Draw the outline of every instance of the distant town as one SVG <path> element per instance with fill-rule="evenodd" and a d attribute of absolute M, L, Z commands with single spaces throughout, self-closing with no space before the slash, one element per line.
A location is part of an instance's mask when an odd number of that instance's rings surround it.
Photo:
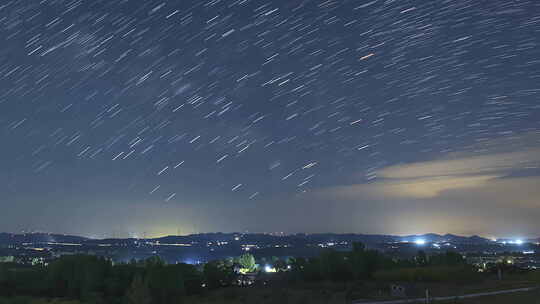
<path fill-rule="evenodd" d="M 439 299 L 456 299 L 460 297 L 481 297 L 485 303 L 490 303 L 494 297 L 506 295 L 504 299 L 515 299 L 516 303 L 528 303 L 539 296 L 540 243 L 538 239 L 491 239 L 478 236 L 469 236 L 428 234 L 407 236 L 327 233 L 286 235 L 281 233 L 209 233 L 148 238 L 125 238 L 95 239 L 77 236 L 45 233 L 0 233 L 0 302 L 37 304 L 56 299 L 58 304 L 125 303 L 134 304 L 207 303 L 283 303 L 284 299 L 290 303 L 339 304 L 374 303 L 418 301 L 426 303 Z"/>
<path fill-rule="evenodd" d="M 10 262 L 29 265 L 46 264 L 60 256 L 79 254 L 100 256 L 116 263 L 144 260 L 156 256 L 170 264 L 186 263 L 196 265 L 215 260 L 239 256 L 248 252 L 258 260 L 266 258 L 311 257 L 318 256 L 326 247 L 339 251 L 350 251 L 354 242 L 360 242 L 370 249 L 375 249 L 389 256 L 400 259 L 412 258 L 421 250 L 429 254 L 452 251 L 460 254 L 472 264 L 486 268 L 487 264 L 500 262 L 511 263 L 523 268 L 530 269 L 540 268 L 540 239 L 490 239 L 477 236 L 467 236 L 430 234 L 403 236 L 356 234 L 335 234 L 331 233 L 286 235 L 281 233 L 207 233 L 182 236 L 168 236 L 157 238 L 123 238 L 95 239 L 70 235 L 39 233 L 26 233 L 20 234 L 0 233 L 0 262 Z"/>

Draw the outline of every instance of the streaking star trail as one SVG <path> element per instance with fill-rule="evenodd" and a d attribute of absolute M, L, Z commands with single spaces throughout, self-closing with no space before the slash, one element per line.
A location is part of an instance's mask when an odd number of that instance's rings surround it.
<path fill-rule="evenodd" d="M 540 4 L 536 1 L 273 1 L 242 0 L 234 1 L 121 1 L 47 0 L 43 1 L 4 1 L 0 6 L 0 181 L 3 189 L 0 204 L 5 211 L 0 230 L 37 229 L 88 235 L 137 229 L 158 235 L 201 228 L 206 231 L 335 231 L 399 233 L 435 232 L 476 233 L 513 230 L 517 235 L 539 233 L 534 221 L 540 214 L 538 207 L 540 128 Z M 512 223 L 501 224 L 500 220 L 512 213 Z"/>

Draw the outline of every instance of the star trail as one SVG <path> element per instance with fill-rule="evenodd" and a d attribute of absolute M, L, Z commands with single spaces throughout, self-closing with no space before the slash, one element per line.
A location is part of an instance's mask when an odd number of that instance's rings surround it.
<path fill-rule="evenodd" d="M 0 230 L 13 231 L 24 229 L 95 235 L 188 233 L 206 231 L 315 231 L 407 233 L 428 232 L 540 234 L 535 224 L 540 207 L 540 3 L 536 1 L 451 1 L 365 0 L 321 1 L 225 1 L 45 0 L 41 1 L 3 1 L 0 6 L 0 206 L 3 210 Z"/>

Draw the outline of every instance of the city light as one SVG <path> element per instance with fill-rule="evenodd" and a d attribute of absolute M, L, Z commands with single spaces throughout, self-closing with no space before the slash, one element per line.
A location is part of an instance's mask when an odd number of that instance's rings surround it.
<path fill-rule="evenodd" d="M 265 271 L 265 272 L 269 273 L 273 273 L 276 272 L 276 269 L 268 265 L 266 265 L 264 269 Z"/>

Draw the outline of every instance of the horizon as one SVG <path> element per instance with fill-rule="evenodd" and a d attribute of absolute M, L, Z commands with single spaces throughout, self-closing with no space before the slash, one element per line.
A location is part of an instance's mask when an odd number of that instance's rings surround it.
<path fill-rule="evenodd" d="M 450 233 L 437 233 L 431 232 L 407 234 L 391 234 L 371 233 L 349 232 L 310 232 L 312 233 L 300 232 L 285 233 L 279 232 L 247 232 L 233 231 L 227 232 L 223 231 L 203 232 L 184 234 L 172 234 L 156 235 L 143 237 L 138 235 L 134 236 L 115 237 L 113 236 L 91 236 L 75 234 L 39 231 L 22 232 L 14 232 L 0 231 L 1 233 L 17 235 L 32 234 L 39 234 L 56 235 L 80 237 L 94 240 L 111 239 L 152 239 L 178 236 L 181 237 L 185 237 L 209 234 L 234 234 L 247 235 L 251 234 L 255 235 L 259 234 L 277 236 L 313 235 L 331 234 L 340 235 L 353 235 L 376 236 L 384 236 L 404 238 L 409 237 L 417 237 L 431 235 L 435 235 L 443 237 L 449 235 L 457 237 L 463 237 L 468 238 L 475 237 L 479 237 L 490 240 L 509 239 L 521 239 L 525 240 L 540 239 L 540 236 L 490 236 L 474 234 L 469 235 Z"/>

